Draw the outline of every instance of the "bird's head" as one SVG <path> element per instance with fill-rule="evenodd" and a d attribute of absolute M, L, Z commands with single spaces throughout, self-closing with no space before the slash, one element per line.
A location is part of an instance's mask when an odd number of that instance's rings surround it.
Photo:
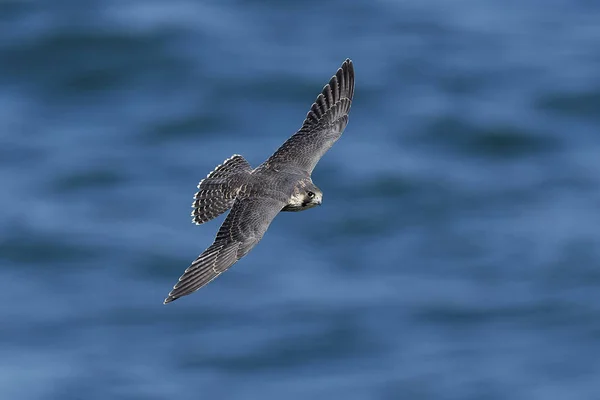
<path fill-rule="evenodd" d="M 299 211 L 314 207 L 322 204 L 323 194 L 321 190 L 309 180 L 303 180 L 296 186 L 288 204 L 285 208 L 286 211 Z"/>

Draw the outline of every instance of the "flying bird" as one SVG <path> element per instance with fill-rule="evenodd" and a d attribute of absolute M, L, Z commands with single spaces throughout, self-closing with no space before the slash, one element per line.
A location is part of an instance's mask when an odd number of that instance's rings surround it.
<path fill-rule="evenodd" d="M 228 269 L 258 244 L 274 218 L 281 211 L 301 211 L 320 205 L 323 199 L 322 191 L 312 182 L 311 174 L 319 160 L 341 136 L 348 122 L 348 116 L 354 93 L 354 70 L 352 61 L 347 58 L 318 96 L 307 115 L 300 129 L 293 135 L 272 155 L 254 170 L 241 155 L 233 155 L 207 175 L 198 185 L 198 191 L 195 195 L 191 215 L 194 223 L 199 225 L 210 220 L 231 209 L 219 230 L 214 241 L 185 271 L 164 302 L 166 304 L 196 291 L 210 282 Z"/>

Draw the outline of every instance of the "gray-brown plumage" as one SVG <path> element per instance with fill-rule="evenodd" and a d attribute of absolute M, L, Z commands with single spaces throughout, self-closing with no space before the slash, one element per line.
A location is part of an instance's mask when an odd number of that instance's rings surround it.
<path fill-rule="evenodd" d="M 237 195 L 238 188 L 245 182 L 246 178 L 252 171 L 250 164 L 240 155 L 235 155 L 226 160 L 213 171 L 203 180 L 198 185 L 199 191 L 195 194 L 192 206 L 194 209 L 192 213 L 193 220 L 197 225 L 208 221 L 218 216 L 231 208 Z"/>
<path fill-rule="evenodd" d="M 311 173 L 320 159 L 342 134 L 348 122 L 348 116 L 354 92 L 354 70 L 352 62 L 348 58 L 323 89 L 308 113 L 300 130 L 291 137 L 266 161 L 254 170 L 242 156 L 235 155 L 226 160 L 199 183 L 197 192 L 194 197 L 192 216 L 194 223 L 201 224 L 214 218 L 232 208 L 221 226 L 212 245 L 205 250 L 186 270 L 165 300 L 165 304 L 196 291 L 224 272 L 245 255 L 259 242 L 274 218 L 281 211 L 300 211 L 322 204 L 322 191 L 311 181 Z"/>

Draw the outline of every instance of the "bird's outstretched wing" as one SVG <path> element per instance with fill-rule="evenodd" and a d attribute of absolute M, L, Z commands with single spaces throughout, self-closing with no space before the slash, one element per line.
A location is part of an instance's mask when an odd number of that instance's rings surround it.
<path fill-rule="evenodd" d="M 354 70 L 352 61 L 347 59 L 323 89 L 308 113 L 300 130 L 291 137 L 267 160 L 268 164 L 283 163 L 301 168 L 310 174 L 320 159 L 325 153 L 341 136 L 348 122 L 348 116 L 354 92 Z"/>
<path fill-rule="evenodd" d="M 211 281 L 229 268 L 236 262 L 248 253 L 260 240 L 274 218 L 284 206 L 285 202 L 270 198 L 244 198 L 236 200 L 229 214 L 218 231 L 214 243 L 203 252 L 187 269 L 164 301 L 165 304 L 196 291 Z"/>

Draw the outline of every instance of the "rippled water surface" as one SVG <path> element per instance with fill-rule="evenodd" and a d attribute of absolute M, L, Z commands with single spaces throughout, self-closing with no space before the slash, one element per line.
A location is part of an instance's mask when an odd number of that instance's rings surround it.
<path fill-rule="evenodd" d="M 600 399 L 600 6 L 594 1 L 360 1 L 356 0 L 321 2 L 148 0 L 36 1 L 0 1 L 0 287 L 3 298 L 0 310 L 0 393 L 10 399 L 248 399 Z M 324 193 L 324 206 L 303 213 L 281 213 L 253 252 L 200 292 L 164 307 L 162 300 L 190 262 L 210 244 L 223 217 L 199 227 L 190 224 L 189 207 L 198 181 L 227 157 L 239 152 L 257 166 L 298 128 L 316 95 L 346 57 L 353 58 L 356 70 L 356 96 L 345 135 L 320 162 L 312 177 Z"/>

